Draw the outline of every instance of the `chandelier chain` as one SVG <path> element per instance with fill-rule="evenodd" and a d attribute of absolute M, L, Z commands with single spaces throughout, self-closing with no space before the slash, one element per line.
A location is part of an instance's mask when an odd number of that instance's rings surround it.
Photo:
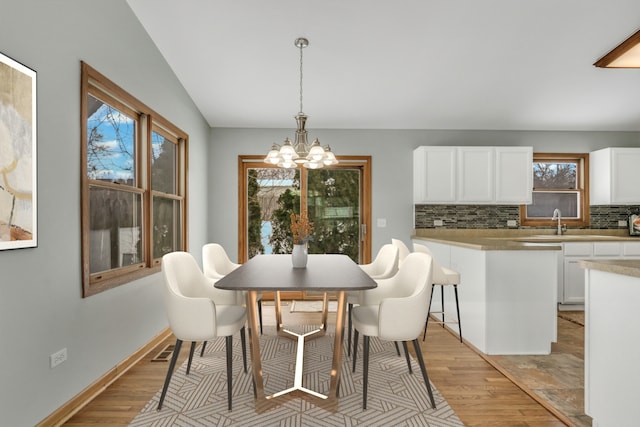
<path fill-rule="evenodd" d="M 302 114 L 303 110 L 303 47 L 304 46 L 300 45 L 300 95 L 300 110 L 299 110 Z"/>

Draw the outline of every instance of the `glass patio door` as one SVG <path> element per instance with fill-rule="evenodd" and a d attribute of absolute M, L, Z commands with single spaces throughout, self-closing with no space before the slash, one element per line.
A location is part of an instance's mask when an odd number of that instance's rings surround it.
<path fill-rule="evenodd" d="M 290 217 L 292 213 L 298 214 L 305 209 L 314 225 L 313 239 L 308 243 L 309 254 L 339 253 L 347 255 L 357 263 L 370 262 L 370 252 L 371 190 L 370 157 L 339 158 L 340 164 L 327 168 L 312 170 L 303 168 L 285 169 L 269 166 L 253 156 L 242 156 L 240 176 L 239 247 L 238 259 L 243 262 L 258 254 L 290 254 L 292 249 Z"/>

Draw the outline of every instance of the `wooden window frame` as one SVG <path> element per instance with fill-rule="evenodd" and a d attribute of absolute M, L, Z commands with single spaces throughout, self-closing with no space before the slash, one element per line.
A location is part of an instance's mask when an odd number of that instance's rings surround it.
<path fill-rule="evenodd" d="M 187 205 L 188 135 L 177 127 L 87 64 L 81 62 L 81 203 L 82 269 L 82 282 L 83 298 L 130 282 L 160 271 L 161 258 L 153 258 L 152 249 L 153 228 L 152 195 L 158 195 L 181 201 L 179 225 L 181 238 L 179 250 L 186 250 L 188 243 Z M 88 109 L 87 100 L 89 94 L 114 107 L 125 111 L 133 117 L 137 117 L 136 158 L 136 185 L 125 188 L 128 192 L 141 194 L 141 235 L 143 258 L 137 264 L 115 268 L 92 274 L 90 270 L 90 186 L 123 190 L 123 185 L 89 179 L 87 167 L 88 150 L 87 131 Z M 151 191 L 151 134 L 153 130 L 177 145 L 176 183 L 177 195 Z"/>
<path fill-rule="evenodd" d="M 577 178 L 578 180 L 578 189 L 567 190 L 567 192 L 578 192 L 580 195 L 580 207 L 581 217 L 576 219 L 562 218 L 562 223 L 570 227 L 587 227 L 590 225 L 589 196 L 589 153 L 533 153 L 533 161 L 534 165 L 538 161 L 558 161 L 577 162 L 578 166 Z M 526 205 L 520 205 L 520 222 L 522 226 L 553 226 L 557 225 L 557 220 L 535 218 L 537 219 L 527 219 L 526 214 Z M 563 190 L 559 189 L 553 191 L 560 192 Z M 534 187 L 533 192 L 536 191 Z"/>
<path fill-rule="evenodd" d="M 361 192 L 362 196 L 361 217 L 361 224 L 366 224 L 365 228 L 364 239 L 362 240 L 361 255 L 363 264 L 371 262 L 371 232 L 372 228 L 371 224 L 372 218 L 371 210 L 372 176 L 371 170 L 372 164 L 372 160 L 371 156 L 336 156 L 340 163 L 336 165 L 327 168 L 361 168 L 362 172 Z M 263 162 L 264 156 L 250 155 L 240 155 L 238 158 L 238 259 L 240 263 L 247 262 L 247 243 L 244 236 L 247 226 L 247 203 L 246 198 L 248 182 L 247 181 L 247 169 L 258 167 L 264 168 L 277 167 Z M 306 192 L 302 190 L 301 204 L 306 206 Z M 306 185 L 303 180 L 302 185 Z"/>

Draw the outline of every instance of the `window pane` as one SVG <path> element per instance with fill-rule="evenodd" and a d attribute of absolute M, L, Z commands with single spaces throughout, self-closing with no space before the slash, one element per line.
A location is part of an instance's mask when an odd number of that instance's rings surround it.
<path fill-rule="evenodd" d="M 157 259 L 168 253 L 175 251 L 180 250 L 182 242 L 181 214 L 181 201 L 155 196 L 153 199 L 153 258 Z"/>
<path fill-rule="evenodd" d="M 119 190 L 91 187 L 90 192 L 90 270 L 91 274 L 141 262 L 143 258 L 141 236 L 142 199 L 140 194 Z"/>
<path fill-rule="evenodd" d="M 359 204 L 360 198 L 360 171 L 356 169 L 320 169 L 308 171 L 308 183 L 307 206 L 310 221 L 314 223 L 313 239 L 309 243 L 309 253 L 335 253 L 346 254 L 356 262 L 359 262 L 360 226 Z"/>
<path fill-rule="evenodd" d="M 575 192 L 533 192 L 533 205 L 527 205 L 527 218 L 538 218 L 551 219 L 556 208 L 560 210 L 562 218 L 579 218 L 579 193 Z"/>
<path fill-rule="evenodd" d="M 291 253 L 292 247 L 290 217 L 291 213 L 299 213 L 300 197 L 300 171 L 296 169 L 266 168 L 247 169 L 248 177 L 247 205 L 248 209 L 248 257 L 251 258 L 258 254 Z"/>
<path fill-rule="evenodd" d="M 577 164 L 572 162 L 535 162 L 533 165 L 534 179 L 534 189 L 577 189 Z"/>
<path fill-rule="evenodd" d="M 127 185 L 136 186 L 135 157 L 136 159 L 135 146 L 136 124 L 135 120 L 107 104 L 88 94 L 87 99 L 88 112 L 87 127 L 87 174 L 89 179 L 109 181 Z"/>
<path fill-rule="evenodd" d="M 177 194 L 177 173 L 176 166 L 177 146 L 171 141 L 155 131 L 152 134 L 152 188 L 153 190 L 169 194 Z"/>

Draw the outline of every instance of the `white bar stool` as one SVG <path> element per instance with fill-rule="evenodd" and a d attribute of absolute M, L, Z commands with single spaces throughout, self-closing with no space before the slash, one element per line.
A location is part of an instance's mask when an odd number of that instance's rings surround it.
<path fill-rule="evenodd" d="M 429 320 L 430 314 L 441 315 L 441 321 L 437 321 L 444 329 L 445 324 L 458 324 L 460 342 L 463 342 L 462 335 L 458 295 L 457 287 L 460 282 L 460 273 L 440 265 L 434 257 L 433 262 L 433 280 L 433 286 L 431 290 L 431 297 L 433 293 L 433 287 L 440 286 L 441 292 L 441 311 L 431 311 L 432 298 L 430 299 L 428 312 L 425 324 L 425 328 L 423 336 L 423 342 L 426 338 L 426 332 Z M 444 307 L 444 289 L 449 286 L 453 286 L 455 297 L 457 316 L 456 320 L 452 320 L 446 321 Z M 433 256 L 429 248 L 424 245 L 414 243 L 414 251 L 426 253 Z"/>

